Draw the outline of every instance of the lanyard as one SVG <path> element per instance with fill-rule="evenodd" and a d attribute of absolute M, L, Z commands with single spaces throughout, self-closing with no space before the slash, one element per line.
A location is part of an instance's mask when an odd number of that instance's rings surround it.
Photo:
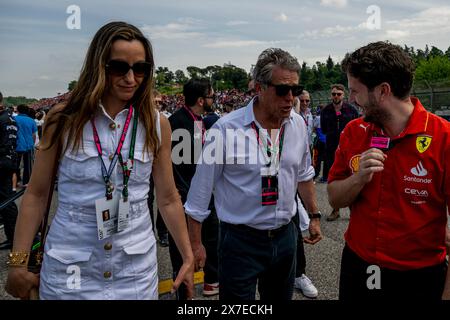
<path fill-rule="evenodd" d="M 199 124 L 198 122 L 200 122 L 190 109 L 185 106 L 183 106 L 185 110 L 189 113 L 194 122 L 202 133 L 202 145 L 203 145 L 205 141 L 204 142 L 205 136 L 205 128 L 204 126 Z"/>
<path fill-rule="evenodd" d="M 138 121 L 138 113 L 136 110 L 133 120 L 133 124 L 131 140 L 128 160 L 130 161 L 130 166 L 128 166 L 128 161 L 123 161 L 122 153 L 118 153 L 119 161 L 122 167 L 123 177 L 123 188 L 122 193 L 125 203 L 128 199 L 128 183 L 132 170 L 134 166 L 134 153 L 136 138 L 137 129 Z"/>
<path fill-rule="evenodd" d="M 269 159 L 268 164 L 265 166 L 269 167 L 271 166 L 272 156 L 271 148 L 271 143 L 269 137 L 267 140 L 267 146 L 264 151 L 264 146 L 261 140 L 259 135 L 259 131 L 254 121 L 251 124 L 252 129 L 254 130 L 258 141 L 259 146 L 261 147 L 264 155 L 267 153 L 267 155 Z M 279 154 L 276 154 L 278 159 L 278 163 L 279 163 L 281 159 L 281 155 L 283 147 L 284 138 L 285 130 L 285 123 L 281 128 L 277 136 L 274 149 Z M 279 146 L 279 148 L 276 148 L 277 142 Z"/>
<path fill-rule="evenodd" d="M 300 111 L 300 114 L 304 121 L 307 127 L 309 126 L 308 123 L 307 119 L 307 115 L 304 116 Z"/>
<path fill-rule="evenodd" d="M 112 199 L 112 184 L 110 180 L 111 175 L 114 168 L 119 159 L 123 170 L 124 186 L 122 193 L 125 202 L 128 196 L 128 180 L 133 166 L 134 154 L 134 147 L 136 139 L 138 112 L 135 112 L 134 118 L 133 129 L 130 147 L 129 158 L 131 162 L 131 166 L 128 169 L 127 162 L 123 162 L 121 151 L 126 136 L 133 112 L 134 108 L 130 105 L 124 127 L 115 153 L 112 159 L 108 171 L 102 157 L 102 148 L 97 130 L 95 124 L 94 118 L 91 118 L 91 122 L 93 130 L 94 139 L 100 160 L 101 162 L 102 176 L 105 183 L 106 191 L 105 195 L 108 200 Z"/>

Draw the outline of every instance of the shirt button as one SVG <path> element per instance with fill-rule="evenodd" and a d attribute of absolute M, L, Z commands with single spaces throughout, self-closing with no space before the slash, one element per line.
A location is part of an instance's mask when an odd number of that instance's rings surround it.
<path fill-rule="evenodd" d="M 107 272 L 104 272 L 104 278 L 107 279 L 111 277 L 112 275 L 113 274 L 109 271 L 105 271 Z"/>
<path fill-rule="evenodd" d="M 110 243 L 106 243 L 104 246 L 104 250 L 108 251 L 112 249 L 112 244 Z"/>
<path fill-rule="evenodd" d="M 115 130 L 116 129 L 116 125 L 113 121 L 113 123 L 110 123 L 109 126 L 111 130 Z"/>
<path fill-rule="evenodd" d="M 119 128 L 120 130 L 121 125 L 119 124 L 118 123 L 117 128 Z"/>
<path fill-rule="evenodd" d="M 108 158 L 109 158 L 110 161 L 112 161 L 114 157 L 114 154 L 110 154 Z"/>

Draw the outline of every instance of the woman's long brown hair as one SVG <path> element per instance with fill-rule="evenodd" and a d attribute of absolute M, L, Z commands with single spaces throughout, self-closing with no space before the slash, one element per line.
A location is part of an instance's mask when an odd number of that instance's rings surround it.
<path fill-rule="evenodd" d="M 104 94 L 107 83 L 105 67 L 109 59 L 113 42 L 120 39 L 128 41 L 137 40 L 143 44 L 146 55 L 146 61 L 151 63 L 151 71 L 149 76 L 145 78 L 129 103 L 132 103 L 139 113 L 139 118 L 143 123 L 146 133 L 145 150 L 152 152 L 156 158 L 159 143 L 156 132 L 155 119 L 155 107 L 153 99 L 153 79 L 154 63 L 152 47 L 149 41 L 137 27 L 124 22 L 110 22 L 97 31 L 89 47 L 77 84 L 64 107 L 60 111 L 56 111 L 47 121 L 44 129 L 56 126 L 50 139 L 44 144 L 43 149 L 47 149 L 56 143 L 62 143 L 63 137 L 67 136 L 66 148 L 71 145 L 73 150 L 78 150 L 82 142 L 83 127 L 97 112 L 101 98 Z"/>

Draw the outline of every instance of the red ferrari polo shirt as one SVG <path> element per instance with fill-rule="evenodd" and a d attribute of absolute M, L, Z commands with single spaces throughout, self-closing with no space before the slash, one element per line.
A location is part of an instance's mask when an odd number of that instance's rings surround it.
<path fill-rule="evenodd" d="M 390 150 L 383 150 L 387 155 L 382 172 L 375 173 L 371 182 L 364 187 L 350 208 L 351 212 L 349 226 L 344 236 L 349 247 L 366 262 L 397 270 L 407 270 L 421 268 L 442 263 L 446 256 L 445 237 L 447 220 L 446 207 L 450 202 L 450 123 L 426 111 L 417 98 L 411 98 L 414 110 L 404 131 L 397 137 L 391 139 Z M 329 183 L 349 177 L 359 169 L 360 154 L 370 148 L 372 136 L 383 136 L 383 131 L 375 125 L 365 122 L 360 118 L 349 123 L 341 134 L 339 147 L 336 152 L 335 160 L 328 177 Z"/>

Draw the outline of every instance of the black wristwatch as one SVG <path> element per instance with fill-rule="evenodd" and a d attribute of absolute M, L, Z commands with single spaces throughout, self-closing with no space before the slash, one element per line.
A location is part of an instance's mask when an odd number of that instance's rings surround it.
<path fill-rule="evenodd" d="M 320 211 L 316 212 L 318 213 L 311 213 L 313 214 L 309 213 L 308 215 L 310 219 L 318 219 L 320 220 L 322 216 Z"/>

